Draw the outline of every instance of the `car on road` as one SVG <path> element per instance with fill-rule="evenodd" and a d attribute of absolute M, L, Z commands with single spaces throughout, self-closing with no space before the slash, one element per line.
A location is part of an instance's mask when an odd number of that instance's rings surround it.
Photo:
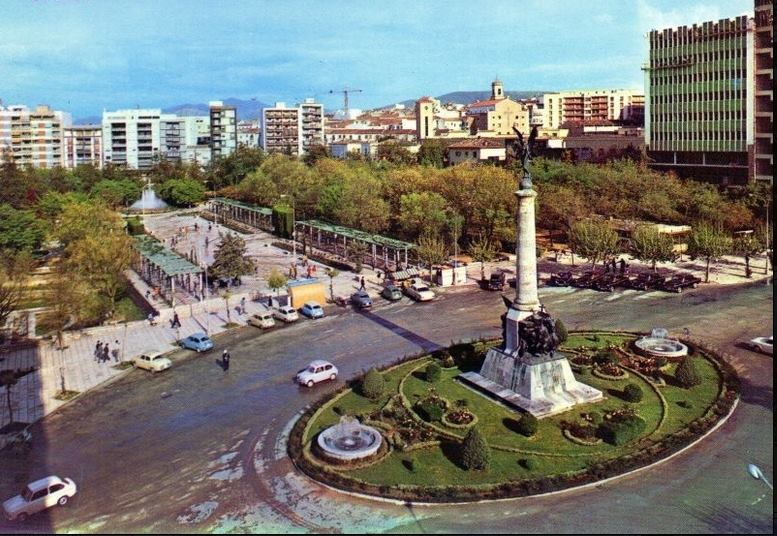
<path fill-rule="evenodd" d="M 148 370 L 152 372 L 159 372 L 171 368 L 172 364 L 171 359 L 164 357 L 160 352 L 151 352 L 153 353 L 143 354 L 138 356 L 133 359 L 133 367 Z"/>
<path fill-rule="evenodd" d="M 300 318 L 297 312 L 292 306 L 285 305 L 273 310 L 273 316 L 277 319 L 289 323 L 297 321 Z"/>
<path fill-rule="evenodd" d="M 190 349 L 199 352 L 207 351 L 215 347 L 213 342 L 204 332 L 197 332 L 181 340 L 180 345 L 184 348 Z"/>
<path fill-rule="evenodd" d="M 334 381 L 338 374 L 338 370 L 332 363 L 322 360 L 314 360 L 304 369 L 298 372 L 295 379 L 298 384 L 311 387 L 316 383 L 327 380 Z"/>
<path fill-rule="evenodd" d="M 381 292 L 381 296 L 390 301 L 397 301 L 401 300 L 402 296 L 402 292 L 399 288 L 392 284 L 388 284 L 383 288 Z"/>
<path fill-rule="evenodd" d="M 303 315 L 313 319 L 317 318 L 321 318 L 325 316 L 324 310 L 316 301 L 311 301 L 304 304 L 300 311 Z"/>
<path fill-rule="evenodd" d="M 351 295 L 350 299 L 352 304 L 356 307 L 360 309 L 370 308 L 372 305 L 372 301 L 368 293 L 364 290 L 360 290 L 355 293 Z"/>
<path fill-rule="evenodd" d="M 755 351 L 761 352 L 768 355 L 773 355 L 773 335 L 768 337 L 758 337 L 751 340 L 747 343 L 748 347 Z"/>
<path fill-rule="evenodd" d="M 77 487 L 74 481 L 69 478 L 62 479 L 56 476 L 49 476 L 30 483 L 23 488 L 20 494 L 4 501 L 3 508 L 6 518 L 10 520 L 23 520 L 31 515 L 56 505 L 64 506 L 77 492 Z"/>
<path fill-rule="evenodd" d="M 275 322 L 272 314 L 268 311 L 264 311 L 253 314 L 249 319 L 247 323 L 253 326 L 265 329 L 266 328 L 270 328 L 275 326 Z"/>
<path fill-rule="evenodd" d="M 415 281 L 405 288 L 405 293 L 411 298 L 417 301 L 429 301 L 433 299 L 435 295 L 424 283 Z"/>
<path fill-rule="evenodd" d="M 497 272 L 491 274 L 486 286 L 487 290 L 499 291 L 503 290 L 506 282 L 506 276 L 504 272 Z"/>

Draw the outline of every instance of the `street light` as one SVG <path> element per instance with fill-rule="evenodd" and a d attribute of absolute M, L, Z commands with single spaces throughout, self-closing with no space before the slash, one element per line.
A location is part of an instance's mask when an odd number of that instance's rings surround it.
<path fill-rule="evenodd" d="M 293 261 L 296 266 L 296 246 L 295 233 L 296 229 L 295 212 L 295 201 L 294 197 L 286 194 L 281 194 L 280 197 L 281 199 L 291 197 L 292 205 L 291 204 L 292 212 L 292 231 L 291 235 L 293 250 Z"/>
<path fill-rule="evenodd" d="M 767 480 L 765 476 L 761 470 L 757 465 L 753 464 L 748 464 L 747 468 L 749 473 L 753 478 L 757 480 L 761 480 L 768 486 L 770 490 L 774 490 L 772 484 Z"/>

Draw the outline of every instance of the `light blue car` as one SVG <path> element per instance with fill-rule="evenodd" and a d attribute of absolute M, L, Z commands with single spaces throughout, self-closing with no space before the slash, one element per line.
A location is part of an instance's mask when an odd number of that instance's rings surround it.
<path fill-rule="evenodd" d="M 193 350 L 199 352 L 211 350 L 214 346 L 213 342 L 204 332 L 198 332 L 188 336 L 180 342 L 181 347 Z"/>
<path fill-rule="evenodd" d="M 304 315 L 308 317 L 313 319 L 317 318 L 321 318 L 325 316 L 324 309 L 316 302 L 312 301 L 304 304 L 300 311 Z"/>

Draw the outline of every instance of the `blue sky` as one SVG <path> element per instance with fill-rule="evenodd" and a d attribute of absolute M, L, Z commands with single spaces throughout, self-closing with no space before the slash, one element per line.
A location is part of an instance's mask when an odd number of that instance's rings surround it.
<path fill-rule="evenodd" d="M 550 90 L 608 87 L 642 87 L 641 65 L 645 52 L 644 33 L 653 29 L 753 13 L 753 0 L 630 0 L 394 1 L 282 0 L 270 1 L 184 0 L 3 0 L 0 18 L 0 96 L 5 104 L 47 104 L 73 113 L 74 118 L 100 114 L 103 108 L 157 107 L 235 97 L 271 103 L 280 99 L 291 103 L 311 95 L 331 109 L 341 106 L 341 99 L 328 91 L 346 86 L 363 89 L 352 97 L 351 107 L 369 108 L 412 98 L 461 90 L 487 89 L 497 73 L 508 90 Z"/>

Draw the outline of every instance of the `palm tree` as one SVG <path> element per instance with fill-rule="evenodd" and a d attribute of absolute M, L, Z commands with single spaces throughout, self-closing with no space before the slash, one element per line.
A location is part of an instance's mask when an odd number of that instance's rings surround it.
<path fill-rule="evenodd" d="M 9 416 L 9 424 L 14 422 L 12 410 L 11 399 L 11 390 L 12 386 L 16 385 L 18 380 L 16 374 L 15 370 L 4 370 L 0 372 L 0 385 L 6 386 L 6 398 Z"/>

